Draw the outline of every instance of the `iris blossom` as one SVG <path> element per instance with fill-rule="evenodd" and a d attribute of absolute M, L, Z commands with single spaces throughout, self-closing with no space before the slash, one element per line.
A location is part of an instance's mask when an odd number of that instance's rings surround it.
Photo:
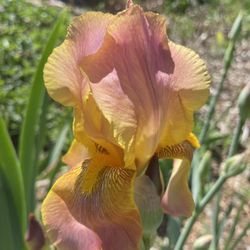
<path fill-rule="evenodd" d="M 193 126 L 193 113 L 205 103 L 209 93 L 209 77 L 203 61 L 191 50 L 170 41 L 166 34 L 166 22 L 163 16 L 150 12 L 145 12 L 138 6 L 128 0 L 127 9 L 115 15 L 93 12 L 89 12 L 73 20 L 65 40 L 50 56 L 44 71 L 45 84 L 50 95 L 57 102 L 74 108 L 74 122 L 73 126 L 74 140 L 63 160 L 72 168 L 57 180 L 44 201 L 42 208 L 43 221 L 51 240 L 59 249 L 122 250 L 132 250 L 139 249 L 143 232 L 140 200 L 146 202 L 142 197 L 157 195 L 155 187 L 144 174 L 152 157 L 178 159 L 175 163 L 167 189 L 161 198 L 161 205 L 164 212 L 177 216 L 190 216 L 195 206 L 188 185 L 188 176 L 194 148 L 199 146 L 198 139 L 191 133 Z"/>

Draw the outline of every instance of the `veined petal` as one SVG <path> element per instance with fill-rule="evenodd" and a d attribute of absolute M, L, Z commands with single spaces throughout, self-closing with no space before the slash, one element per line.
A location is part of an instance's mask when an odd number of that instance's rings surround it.
<path fill-rule="evenodd" d="M 192 51 L 168 41 L 165 30 L 166 26 L 164 18 L 152 13 L 144 13 L 138 5 L 131 5 L 128 9 L 117 15 L 109 26 L 102 46 L 95 54 L 85 57 L 81 62 L 82 69 L 90 79 L 92 92 L 98 106 L 108 121 L 112 124 L 118 138 L 126 138 L 123 134 L 128 134 L 131 139 L 120 140 L 119 144 L 124 148 L 124 141 L 131 145 L 131 140 L 134 148 L 134 152 L 137 162 L 138 172 L 142 171 L 147 161 L 152 157 L 158 146 L 172 145 L 180 143 L 184 140 L 192 130 L 193 122 L 193 112 L 204 103 L 208 93 L 209 78 L 202 60 Z M 127 112 L 133 108 L 134 112 Z M 132 136 L 136 128 L 136 135 Z"/>
<path fill-rule="evenodd" d="M 166 121 L 163 125 L 163 131 L 161 137 L 160 146 L 177 144 L 184 140 L 191 133 L 193 126 L 193 113 L 203 105 L 204 105 L 208 97 L 209 93 L 210 76 L 208 74 L 204 61 L 193 51 L 180 45 L 175 44 L 169 40 L 168 45 L 171 59 L 174 65 L 173 72 L 168 76 L 165 74 L 159 73 L 159 80 L 165 82 L 168 77 L 168 81 L 171 86 L 171 93 L 169 96 L 167 107 Z"/>
<path fill-rule="evenodd" d="M 73 168 L 73 169 L 58 179 L 52 188 L 44 202 L 42 208 L 42 217 L 49 236 L 52 242 L 61 249 L 70 249 L 79 250 L 86 249 L 95 250 L 99 249 L 108 250 L 138 250 L 142 232 L 139 214 L 134 202 L 133 195 L 133 187 L 135 173 L 133 170 L 109 166 L 95 166 L 100 169 L 96 177 L 96 181 L 91 192 L 84 193 L 86 176 L 90 162 L 86 161 L 82 167 Z M 103 164 L 99 160 L 98 164 Z"/>
<path fill-rule="evenodd" d="M 157 151 L 156 155 L 160 158 L 181 159 L 179 160 L 175 160 L 173 170 L 169 181 L 167 187 L 166 191 L 162 198 L 161 204 L 165 212 L 170 214 L 173 216 L 183 216 L 190 217 L 194 209 L 194 203 L 191 192 L 188 185 L 188 181 L 193 151 L 195 147 L 199 147 L 199 143 L 197 138 L 191 133 L 183 143 L 171 146 L 166 146 L 165 148 L 161 148 Z"/>
<path fill-rule="evenodd" d="M 107 26 L 112 20 L 113 16 L 109 14 L 105 14 L 97 12 L 89 12 L 87 13 L 75 18 L 68 31 L 67 37 L 63 44 L 54 50 L 44 68 L 44 76 L 45 84 L 50 95 L 54 99 L 64 105 L 70 106 L 74 106 L 77 102 L 81 102 L 84 95 L 88 92 L 87 79 L 81 72 L 78 63 L 85 56 L 96 52 L 102 44 L 106 31 Z"/>

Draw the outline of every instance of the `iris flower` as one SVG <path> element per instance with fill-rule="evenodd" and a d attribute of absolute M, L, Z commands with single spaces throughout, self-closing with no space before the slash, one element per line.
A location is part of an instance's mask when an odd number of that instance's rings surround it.
<path fill-rule="evenodd" d="M 152 206 L 152 196 L 157 195 L 155 187 L 150 179 L 144 175 L 152 157 L 178 159 L 175 163 L 166 191 L 161 197 L 161 204 L 163 211 L 174 216 L 190 216 L 195 206 L 188 185 L 188 176 L 194 148 L 199 147 L 199 142 L 192 133 L 193 123 L 193 113 L 203 105 L 208 97 L 210 80 L 204 63 L 195 52 L 170 41 L 166 34 L 166 22 L 163 16 L 150 12 L 144 12 L 141 7 L 128 0 L 127 9 L 115 15 L 98 12 L 88 12 L 74 19 L 68 30 L 67 38 L 50 56 L 44 70 L 45 85 L 51 97 L 57 102 L 74 108 L 74 121 L 73 126 L 74 140 L 63 160 L 72 168 L 58 179 L 43 202 L 42 211 L 43 222 L 52 243 L 60 249 L 99 250 L 139 250 L 143 231 L 142 207 L 140 203 L 149 197 L 148 206 Z"/>

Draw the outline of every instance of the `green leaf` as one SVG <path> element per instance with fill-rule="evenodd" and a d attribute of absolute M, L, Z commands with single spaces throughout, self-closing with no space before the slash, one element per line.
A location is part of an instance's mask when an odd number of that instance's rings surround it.
<path fill-rule="evenodd" d="M 10 189 L 10 185 L 7 184 L 6 177 L 2 171 L 3 167 L 0 167 L 0 195 L 1 199 L 0 212 L 0 219 L 1 225 L 5 225 L 0 227 L 0 238 L 1 246 L 4 247 L 4 250 L 9 250 L 24 249 L 23 232 L 22 234 L 21 224 L 17 223 L 19 211 L 15 209 L 14 199 Z"/>
<path fill-rule="evenodd" d="M 36 174 L 37 162 L 36 157 L 39 152 L 36 152 L 36 139 L 37 131 L 39 128 L 39 118 L 41 113 L 41 109 L 43 102 L 45 90 L 43 79 L 43 69 L 48 57 L 51 53 L 56 44 L 57 41 L 60 34 L 62 24 L 65 16 L 65 12 L 62 12 L 58 19 L 50 36 L 44 50 L 36 71 L 32 84 L 31 91 L 24 120 L 22 126 L 19 149 L 19 155 L 20 161 L 22 168 L 22 172 L 24 181 L 26 196 L 27 207 L 28 211 L 33 211 L 34 189 L 34 181 Z"/>
<path fill-rule="evenodd" d="M 1 172 L 6 180 L 8 187 L 13 198 L 13 202 L 15 207 L 15 210 L 18 216 L 18 222 L 22 229 L 22 233 L 24 234 L 26 227 L 26 208 L 25 199 L 24 188 L 21 170 L 20 166 L 14 147 L 12 143 L 4 122 L 0 116 L 0 136 L 1 140 L 0 147 L 0 166 Z"/>

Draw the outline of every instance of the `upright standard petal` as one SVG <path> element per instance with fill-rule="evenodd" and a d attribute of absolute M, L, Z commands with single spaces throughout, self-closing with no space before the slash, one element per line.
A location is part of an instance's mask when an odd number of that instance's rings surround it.
<path fill-rule="evenodd" d="M 72 24 L 69 28 L 67 38 L 60 46 L 56 48 L 50 56 L 44 68 L 44 75 L 45 85 L 51 97 L 64 105 L 73 106 L 79 102 L 81 102 L 84 96 L 88 91 L 87 81 L 86 77 L 82 74 L 78 65 L 79 61 L 85 56 L 96 52 L 102 44 L 106 31 L 107 26 L 112 20 L 113 16 L 109 14 L 105 14 L 97 12 L 89 12 L 87 13 L 75 18 Z"/>
<path fill-rule="evenodd" d="M 63 176 L 59 178 L 52 188 L 44 202 L 42 208 L 42 217 L 49 236 L 54 245 L 62 249 L 69 250 L 71 249 L 80 250 L 84 249 L 89 250 L 118 250 L 138 250 L 141 238 L 142 231 L 140 223 L 140 217 L 133 198 L 133 189 L 135 173 L 133 170 L 121 168 L 116 166 L 107 166 L 101 161 L 93 161 L 100 165 L 92 166 L 100 170 L 95 177 L 87 174 L 92 160 L 84 163 L 82 167 L 74 168 Z M 86 188 L 89 177 L 94 178 L 91 189 Z"/>
<path fill-rule="evenodd" d="M 76 149 L 80 148 L 81 143 L 82 147 L 86 147 L 90 156 L 95 152 L 96 144 L 99 144 L 104 141 L 110 144 L 117 144 L 113 137 L 112 125 L 105 118 L 97 106 L 89 88 L 89 80 L 80 68 L 79 63 L 83 57 L 96 53 L 102 45 L 108 26 L 114 17 L 113 15 L 96 12 L 88 12 L 74 19 L 71 26 L 69 28 L 67 37 L 63 44 L 54 50 L 45 66 L 44 73 L 45 84 L 51 97 L 62 104 L 68 106 L 73 106 L 75 111 L 73 128 L 76 141 L 78 143 L 78 147 L 73 147 L 71 153 L 76 153 Z"/>
<path fill-rule="evenodd" d="M 81 65 L 82 69 L 91 81 L 91 87 L 95 101 L 106 118 L 112 124 L 119 144 L 124 148 L 128 143 L 132 148 L 137 162 L 138 172 L 142 171 L 147 161 L 152 157 L 158 146 L 174 145 L 182 142 L 192 130 L 193 122 L 193 112 L 199 108 L 206 100 L 208 93 L 209 78 L 203 61 L 192 51 L 168 41 L 165 31 L 166 27 L 164 19 L 160 16 L 152 13 L 144 13 L 138 5 L 131 5 L 127 10 L 117 15 L 109 26 L 102 47 L 94 54 L 83 58 Z M 136 131 L 135 136 L 132 135 Z"/>

